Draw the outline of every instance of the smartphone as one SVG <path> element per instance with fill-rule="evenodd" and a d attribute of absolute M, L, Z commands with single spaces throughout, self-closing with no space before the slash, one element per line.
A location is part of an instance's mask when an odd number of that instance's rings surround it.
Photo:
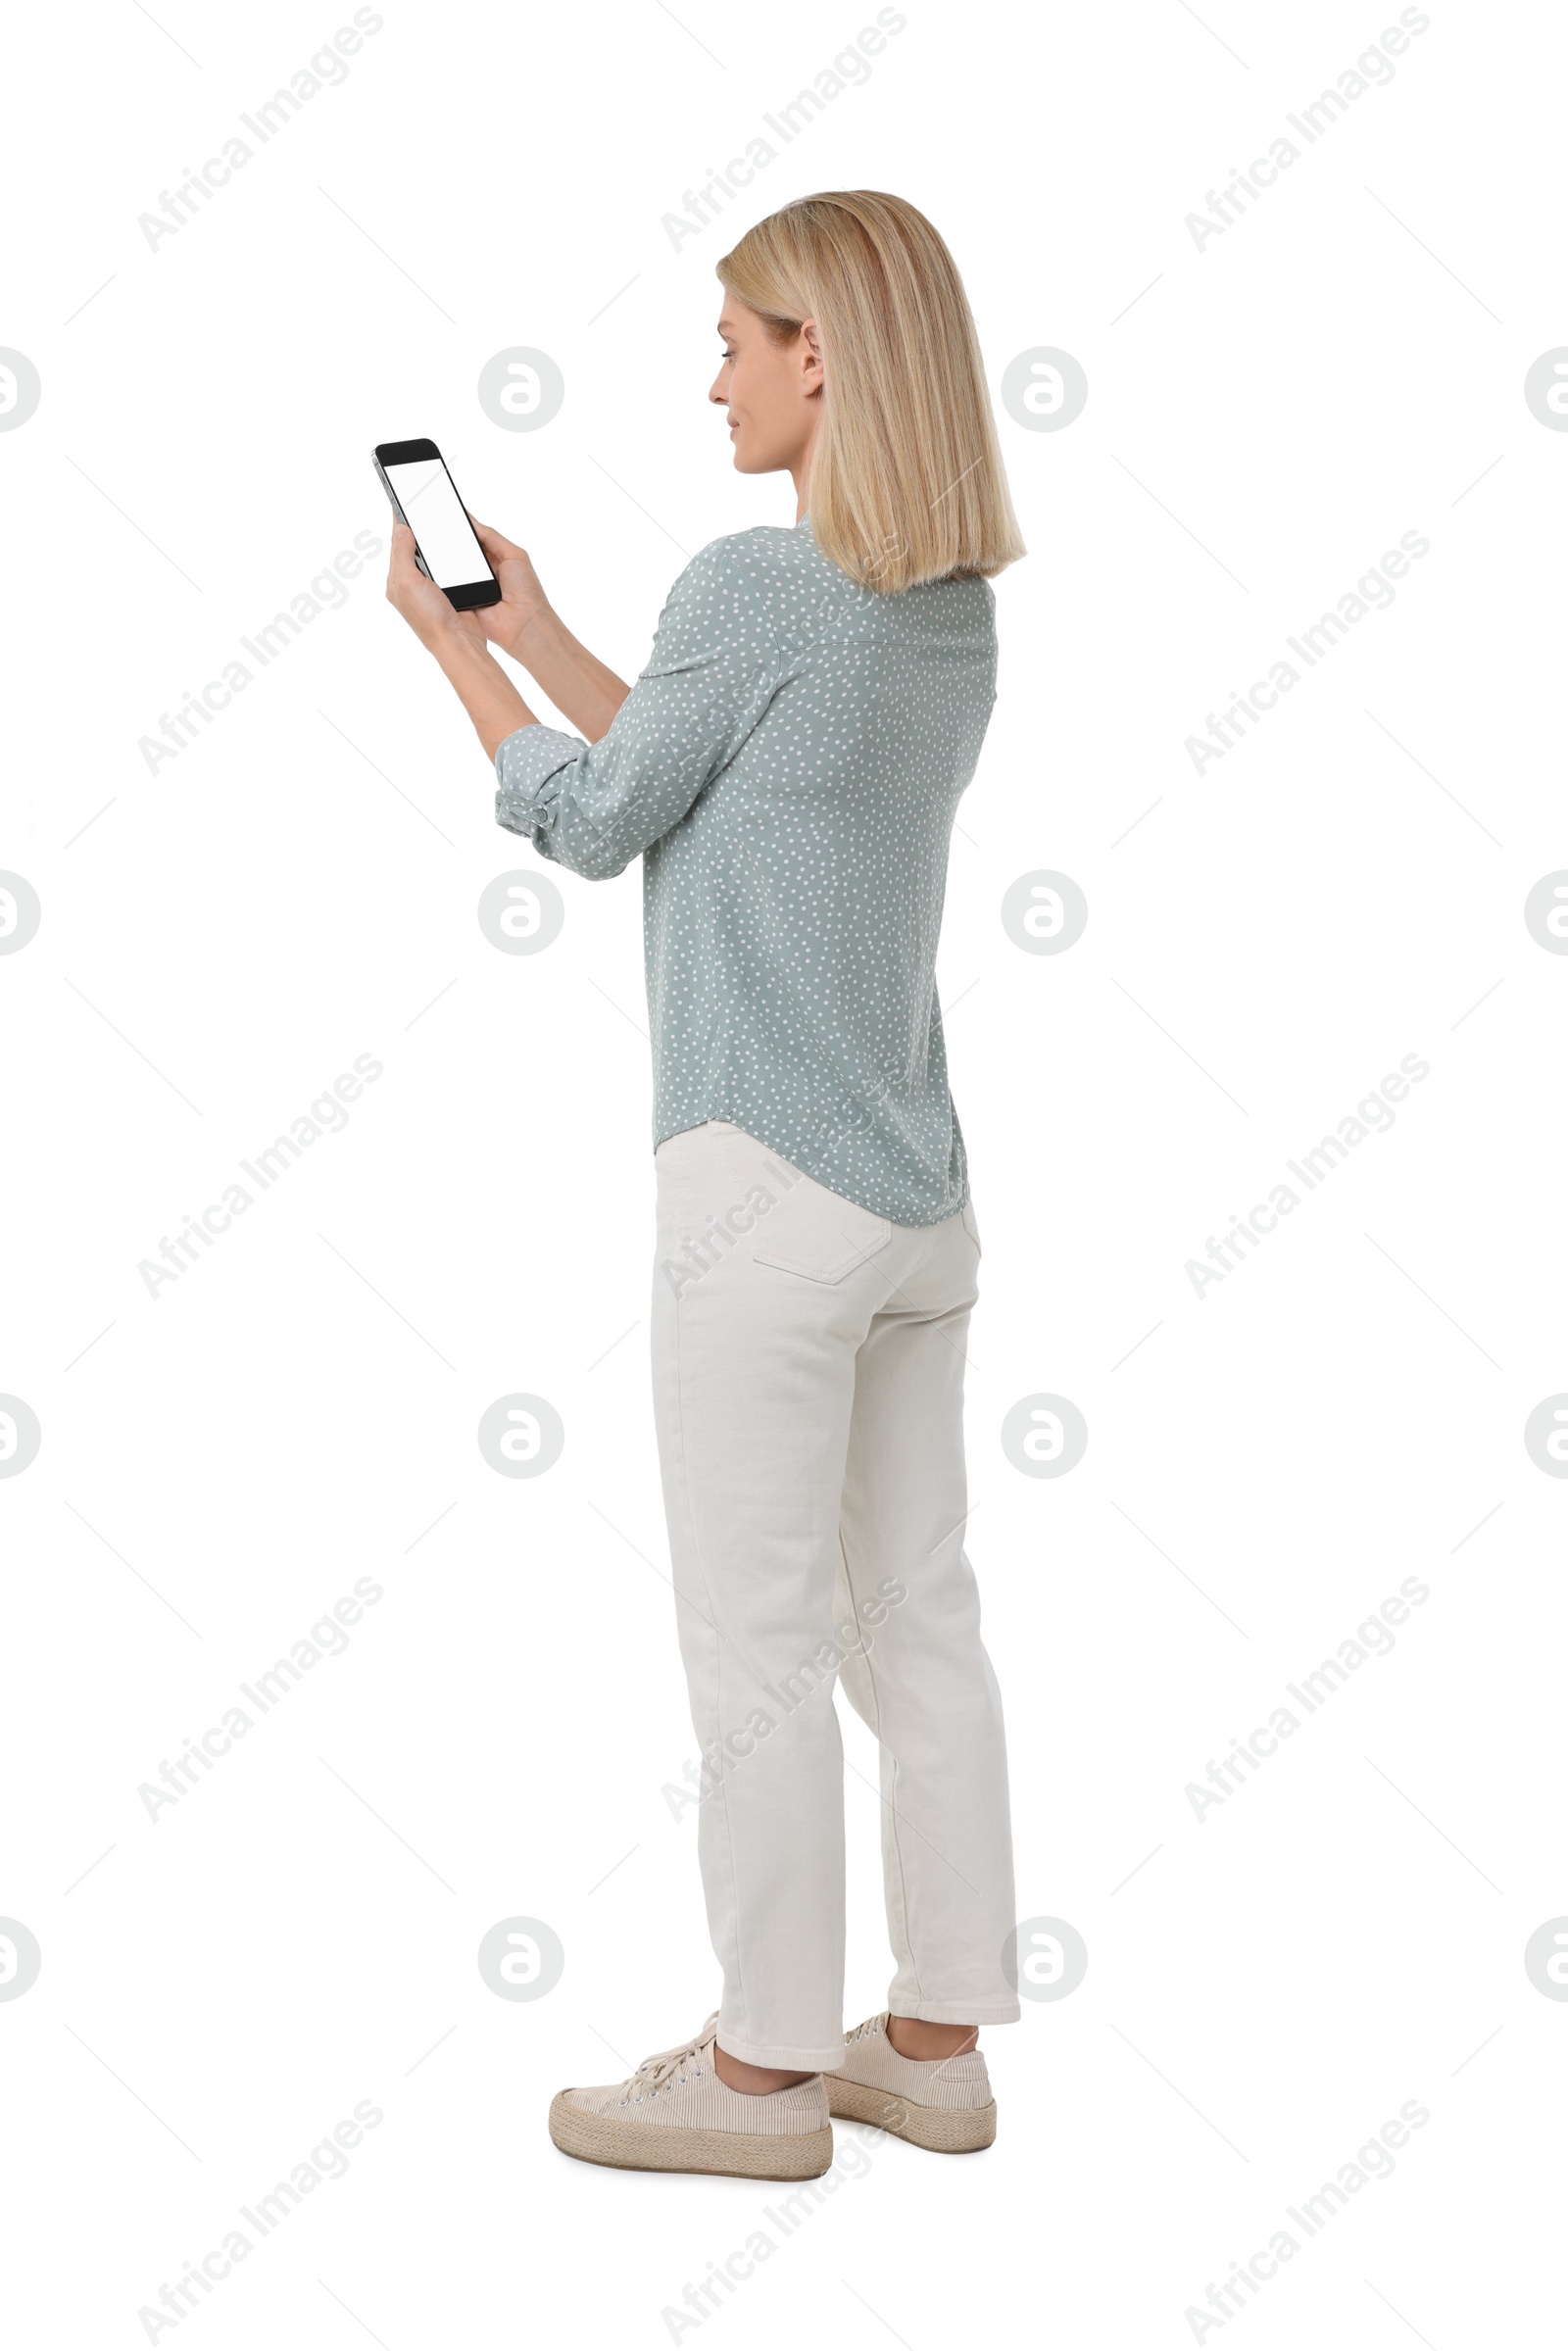
<path fill-rule="evenodd" d="M 372 462 L 397 516 L 413 530 L 418 566 L 443 590 L 456 609 L 465 611 L 491 606 L 501 601 L 502 589 L 484 554 L 436 443 L 426 438 L 375 446 Z"/>

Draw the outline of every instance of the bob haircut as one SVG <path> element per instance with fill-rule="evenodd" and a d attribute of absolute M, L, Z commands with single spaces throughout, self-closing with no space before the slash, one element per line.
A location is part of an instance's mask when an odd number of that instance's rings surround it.
<path fill-rule="evenodd" d="M 816 321 L 824 365 L 823 410 L 812 451 L 808 494 L 812 532 L 819 550 L 863 587 L 885 593 L 954 576 L 994 575 L 1025 554 L 1004 474 L 974 324 L 960 277 L 943 238 L 915 207 L 890 194 L 862 190 L 803 197 L 756 224 L 715 267 L 725 290 L 761 317 L 778 343 L 792 341 L 807 318 Z"/>

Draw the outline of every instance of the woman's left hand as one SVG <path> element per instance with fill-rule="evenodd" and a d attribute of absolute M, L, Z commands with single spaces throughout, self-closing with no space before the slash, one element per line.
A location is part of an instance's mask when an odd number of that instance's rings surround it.
<path fill-rule="evenodd" d="M 416 562 L 414 534 L 406 524 L 397 520 L 393 526 L 386 596 L 427 650 L 434 652 L 455 635 L 483 650 L 487 640 L 475 612 L 457 611 L 443 590 L 420 569 Z"/>
<path fill-rule="evenodd" d="M 440 587 L 419 570 L 415 559 L 415 538 L 406 524 L 394 523 L 386 596 L 440 665 L 466 708 L 487 756 L 492 761 L 502 742 L 520 727 L 537 721 L 492 654 L 475 612 L 458 612 Z"/>

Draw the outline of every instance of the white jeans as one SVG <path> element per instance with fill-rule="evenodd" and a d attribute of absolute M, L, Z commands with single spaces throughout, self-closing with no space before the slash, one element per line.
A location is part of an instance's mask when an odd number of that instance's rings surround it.
<path fill-rule="evenodd" d="M 657 1151 L 659 1240 L 652 1311 L 655 1403 L 682 1648 L 707 1789 L 699 1810 L 699 1846 L 710 1934 L 723 1973 L 719 2042 L 740 2060 L 811 2071 L 836 2067 L 843 2052 L 844 1876 L 842 1747 L 832 1692 L 837 1679 L 880 1741 L 885 1898 L 897 1967 L 888 2004 L 897 2015 L 949 2023 L 1001 2023 L 1021 2014 L 1003 1960 L 1014 1914 L 1004 1734 L 998 1685 L 980 1639 L 978 1593 L 962 1545 L 966 1499 L 961 1418 L 964 1347 L 980 1248 L 970 1209 L 930 1227 L 894 1226 L 799 1173 L 732 1124 L 714 1121 L 668 1138 Z"/>

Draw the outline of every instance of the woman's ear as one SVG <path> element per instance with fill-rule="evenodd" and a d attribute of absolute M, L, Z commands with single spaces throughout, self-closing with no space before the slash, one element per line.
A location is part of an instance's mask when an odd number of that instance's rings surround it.
<path fill-rule="evenodd" d="M 808 318 L 803 321 L 801 332 L 801 374 L 802 388 L 808 397 L 821 391 L 824 379 L 823 363 L 818 328 L 814 319 Z"/>

